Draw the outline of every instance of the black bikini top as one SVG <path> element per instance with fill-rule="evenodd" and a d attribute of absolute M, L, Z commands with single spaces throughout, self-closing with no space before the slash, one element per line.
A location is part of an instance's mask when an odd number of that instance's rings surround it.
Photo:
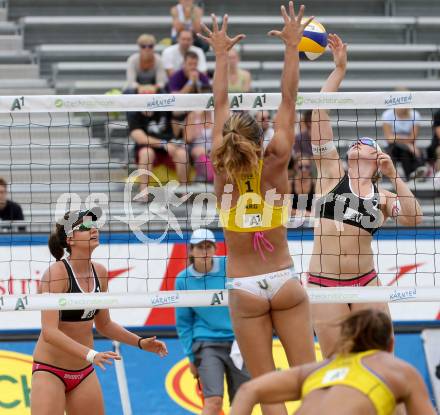
<path fill-rule="evenodd" d="M 60 321 L 71 322 L 80 322 L 92 320 L 99 311 L 95 309 L 87 309 L 83 310 L 60 310 Z M 68 274 L 69 282 L 69 288 L 68 293 L 85 293 L 81 288 L 70 264 L 67 259 L 62 260 L 66 268 Z M 94 277 L 94 289 L 92 293 L 101 292 L 99 280 L 95 269 L 92 263 L 92 270 Z"/>
<path fill-rule="evenodd" d="M 319 214 L 320 218 L 330 219 L 363 229 L 373 235 L 381 226 L 382 217 L 380 209 L 380 197 L 377 185 L 373 184 L 373 193 L 371 197 L 366 198 L 360 197 L 352 191 L 348 174 L 346 173 L 336 186 L 327 194 L 316 201 L 316 207 L 319 208 Z"/>

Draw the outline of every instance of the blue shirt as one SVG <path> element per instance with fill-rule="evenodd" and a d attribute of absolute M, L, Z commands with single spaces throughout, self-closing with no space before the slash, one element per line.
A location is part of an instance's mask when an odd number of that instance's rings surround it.
<path fill-rule="evenodd" d="M 234 336 L 228 308 L 224 307 L 215 306 L 213 307 L 175 307 L 177 333 L 182 344 L 186 355 L 191 361 L 195 361 L 192 351 L 192 344 L 196 341 L 234 341 Z M 213 269 L 207 274 L 202 274 L 196 271 L 192 265 L 178 274 L 176 281 L 176 290 L 214 290 L 225 289 L 226 275 L 226 257 L 213 257 Z"/>

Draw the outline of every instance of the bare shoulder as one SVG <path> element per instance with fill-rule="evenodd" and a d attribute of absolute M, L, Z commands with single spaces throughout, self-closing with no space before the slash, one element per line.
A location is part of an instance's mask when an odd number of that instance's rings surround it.
<path fill-rule="evenodd" d="M 62 261 L 57 261 L 48 268 L 43 275 L 41 282 L 40 289 L 40 293 L 49 292 L 59 293 L 66 292 L 69 285 L 68 280 L 68 276 L 66 268 Z"/>
<path fill-rule="evenodd" d="M 397 392 L 395 396 L 402 396 L 415 380 L 415 378 L 420 376 L 418 372 L 414 367 L 403 360 L 392 355 L 385 352 L 380 362 L 381 367 L 386 368 L 386 378 L 390 384 L 391 387 Z"/>

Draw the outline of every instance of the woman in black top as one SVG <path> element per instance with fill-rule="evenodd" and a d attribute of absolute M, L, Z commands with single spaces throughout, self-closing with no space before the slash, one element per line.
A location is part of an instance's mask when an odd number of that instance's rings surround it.
<path fill-rule="evenodd" d="M 155 353 L 162 357 L 167 354 L 166 344 L 154 338 L 142 338 L 126 330 L 111 320 L 108 310 L 85 309 L 72 311 L 42 311 L 42 329 L 34 353 L 31 400 L 31 411 L 33 415 L 64 415 L 65 411 L 70 415 L 82 415 L 86 413 L 96 415 L 104 414 L 104 407 L 101 389 L 93 365 L 97 365 L 103 369 L 105 364 L 112 364 L 112 359 L 121 359 L 115 352 L 98 352 L 93 349 L 93 323 L 103 336 Z M 50 253 L 58 260 L 44 273 L 39 293 L 90 293 L 107 291 L 108 279 L 106 267 L 91 260 L 92 253 L 99 244 L 99 234 L 96 223 L 101 213 L 96 210 L 65 213 L 63 223 L 56 224 L 56 231 L 50 236 L 49 243 Z M 64 303 L 60 300 L 60 305 L 66 304 L 68 310 L 68 298 Z M 62 260 L 66 250 L 70 256 Z"/>
<path fill-rule="evenodd" d="M 314 110 L 312 117 L 312 148 L 317 170 L 316 192 L 322 197 L 314 201 L 317 220 L 314 227 L 314 244 L 309 266 L 308 285 L 312 287 L 322 286 L 329 287 L 380 285 L 375 268 L 371 237 L 388 217 L 394 218 L 399 225 L 414 226 L 421 222 L 422 214 L 419 204 L 405 182 L 398 176 L 390 156 L 382 152 L 375 140 L 367 137 L 355 139 L 347 154 L 348 169 L 346 173 L 333 140 L 333 133 L 328 110 Z M 345 317 L 350 313 L 363 308 L 377 308 L 388 312 L 387 304 L 314 304 L 312 308 L 313 320 L 322 324 L 314 324 L 324 356 L 330 356 L 339 336 L 339 329 L 328 322 Z M 333 53 L 335 67 L 320 92 L 336 92 L 345 76 L 347 60 L 347 47 L 337 35 L 329 34 L 329 46 Z M 377 181 L 381 173 L 388 178 L 396 191 L 393 193 L 381 187 Z"/>

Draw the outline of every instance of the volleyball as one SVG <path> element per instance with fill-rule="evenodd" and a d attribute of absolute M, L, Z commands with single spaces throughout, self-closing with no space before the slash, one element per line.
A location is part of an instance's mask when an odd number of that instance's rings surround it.
<path fill-rule="evenodd" d="M 315 60 L 321 56 L 324 52 L 327 45 L 327 33 L 323 25 L 316 20 L 312 20 L 306 28 L 304 32 L 303 36 L 299 45 L 300 57 L 304 59 Z"/>

